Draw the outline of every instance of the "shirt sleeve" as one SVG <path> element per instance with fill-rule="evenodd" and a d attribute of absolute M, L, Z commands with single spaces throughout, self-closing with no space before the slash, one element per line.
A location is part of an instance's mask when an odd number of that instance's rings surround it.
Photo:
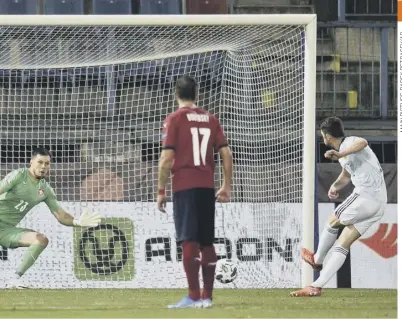
<path fill-rule="evenodd" d="M 167 117 L 163 125 L 162 134 L 162 149 L 170 149 L 175 150 L 176 144 L 177 127 L 176 122 L 176 118 L 171 116 Z"/>
<path fill-rule="evenodd" d="M 2 193 L 6 193 L 8 192 L 14 187 L 21 182 L 21 178 L 23 177 L 23 171 L 19 170 L 15 170 L 11 172 L 0 182 L 0 191 L 1 189 Z"/>
<path fill-rule="evenodd" d="M 346 137 L 344 143 L 343 141 L 341 151 L 345 150 L 351 146 L 353 144 L 357 137 L 355 136 L 348 136 L 350 137 Z"/>
<path fill-rule="evenodd" d="M 56 195 L 52 187 L 48 186 L 47 189 L 47 193 L 48 193 L 47 197 L 45 201 L 46 204 L 49 208 L 52 213 L 55 213 L 61 209 L 61 207 L 56 198 Z"/>
<path fill-rule="evenodd" d="M 225 136 L 222 128 L 218 120 L 216 118 L 217 127 L 216 132 L 214 145 L 216 150 L 219 150 L 220 148 L 228 146 L 227 138 Z"/>

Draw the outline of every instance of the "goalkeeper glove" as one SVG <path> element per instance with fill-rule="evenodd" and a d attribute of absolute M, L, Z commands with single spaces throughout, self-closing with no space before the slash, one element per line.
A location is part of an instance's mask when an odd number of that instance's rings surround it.
<path fill-rule="evenodd" d="M 86 227 L 97 227 L 101 221 L 101 217 L 99 213 L 95 212 L 93 213 L 89 213 L 88 210 L 84 210 L 84 211 L 78 219 L 76 217 L 73 221 L 73 225 L 75 226 Z"/>

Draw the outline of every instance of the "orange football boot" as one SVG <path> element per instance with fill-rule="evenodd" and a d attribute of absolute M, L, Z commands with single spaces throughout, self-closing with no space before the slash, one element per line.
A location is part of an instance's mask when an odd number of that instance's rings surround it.
<path fill-rule="evenodd" d="M 305 248 L 302 248 L 301 253 L 302 259 L 311 266 L 314 270 L 319 271 L 323 270 L 322 269 L 322 265 L 316 264 L 314 260 L 314 253 Z"/>
<path fill-rule="evenodd" d="M 297 297 L 316 297 L 321 296 L 321 291 L 322 289 L 318 287 L 316 287 L 308 286 L 300 290 L 296 291 L 290 293 L 290 296 Z"/>

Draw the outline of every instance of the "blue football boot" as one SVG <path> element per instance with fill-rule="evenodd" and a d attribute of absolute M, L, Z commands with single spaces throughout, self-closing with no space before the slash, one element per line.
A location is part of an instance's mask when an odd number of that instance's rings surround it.
<path fill-rule="evenodd" d="M 203 303 L 201 299 L 197 300 L 193 300 L 188 296 L 187 296 L 182 299 L 176 304 L 170 305 L 167 307 L 170 309 L 191 308 L 201 308 L 203 307 Z"/>

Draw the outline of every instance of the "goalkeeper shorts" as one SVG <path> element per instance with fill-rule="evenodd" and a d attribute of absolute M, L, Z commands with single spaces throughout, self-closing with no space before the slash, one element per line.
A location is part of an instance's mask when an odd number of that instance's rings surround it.
<path fill-rule="evenodd" d="M 7 224 L 1 223 L 0 221 L 0 246 L 4 247 L 5 248 L 17 248 L 21 246 L 19 242 L 23 234 L 27 232 L 32 232 L 32 230 L 28 229 L 20 228 Z"/>

